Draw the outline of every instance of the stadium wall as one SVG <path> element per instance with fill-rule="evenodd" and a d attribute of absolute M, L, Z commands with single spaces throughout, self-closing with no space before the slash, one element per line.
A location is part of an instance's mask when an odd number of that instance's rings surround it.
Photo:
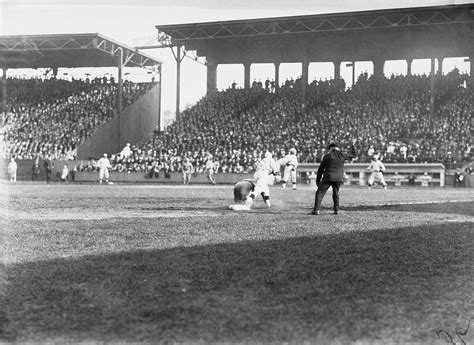
<path fill-rule="evenodd" d="M 158 83 L 148 92 L 135 102 L 123 110 L 123 112 L 113 118 L 92 136 L 80 145 L 77 150 L 77 160 L 87 160 L 91 158 L 99 158 L 105 153 L 112 154 L 120 152 L 123 147 L 128 143 L 134 144 L 138 143 L 150 135 L 155 128 L 160 125 L 160 87 Z"/>
<path fill-rule="evenodd" d="M 445 170 L 442 164 L 385 164 L 387 170 L 384 175 L 387 183 L 390 185 L 394 185 L 392 178 L 395 171 L 406 178 L 400 182 L 403 186 L 408 184 L 406 176 L 411 173 L 420 176 L 427 171 L 433 178 L 429 186 L 442 186 L 453 187 L 454 176 L 455 170 Z M 182 173 L 170 173 L 168 178 L 162 171 L 157 179 L 157 177 L 148 178 L 147 173 L 141 172 L 122 173 L 114 172 L 110 172 L 110 180 L 115 182 L 132 183 L 182 184 Z M 365 169 L 367 164 L 346 164 L 345 169 L 348 176 L 346 184 L 357 185 L 365 185 L 369 174 Z M 319 164 L 300 164 L 298 171 L 298 184 L 310 184 L 314 185 L 315 180 L 309 176 L 311 172 L 316 172 Z M 17 181 L 32 181 L 32 174 L 33 160 L 21 160 L 16 162 L 18 166 Z M 247 178 L 253 178 L 253 174 L 220 173 L 213 176 L 218 184 L 233 184 L 238 181 Z M 70 172 L 76 167 L 79 161 L 65 161 L 55 160 L 52 176 L 52 181 L 56 182 L 60 181 L 60 177 L 63 166 L 67 165 Z M 83 171 L 74 173 L 74 181 L 77 182 L 89 183 L 98 181 L 98 172 Z M 191 184 L 209 184 L 206 174 L 197 174 L 191 178 Z M 1 161 L 0 178 L 5 180 L 9 178 L 7 171 L 8 160 Z M 45 181 L 45 173 L 42 164 L 44 162 L 40 159 L 40 175 L 37 181 Z M 474 187 L 474 175 L 467 175 L 466 180 L 466 186 Z M 416 181 L 414 185 L 420 185 L 420 181 Z M 73 181 L 72 174 L 68 180 Z"/>
<path fill-rule="evenodd" d="M 34 160 L 17 160 L 17 181 L 32 181 L 32 169 L 34 164 Z M 52 173 L 52 182 L 59 181 L 63 167 L 66 165 L 68 166 L 68 170 L 71 172 L 78 163 L 75 161 L 71 161 L 53 160 L 54 167 Z M 9 179 L 7 168 L 8 162 L 7 160 L 3 160 L 1 163 L 0 177 L 4 179 Z M 43 165 L 44 159 L 39 161 L 40 174 L 37 181 L 46 181 L 46 174 Z"/>

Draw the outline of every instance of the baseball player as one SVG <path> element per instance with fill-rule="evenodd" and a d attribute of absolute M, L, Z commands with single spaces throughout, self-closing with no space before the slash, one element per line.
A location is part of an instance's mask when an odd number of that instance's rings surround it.
<path fill-rule="evenodd" d="M 11 159 L 8 165 L 7 169 L 10 176 L 10 181 L 11 183 L 15 183 L 17 180 L 17 164 L 15 161 L 14 157 L 11 157 Z"/>
<path fill-rule="evenodd" d="M 249 211 L 253 204 L 253 200 L 255 196 L 254 192 L 256 184 L 256 180 L 252 179 L 245 179 L 238 182 L 234 185 L 234 200 L 235 204 L 229 206 L 229 209 L 237 211 Z"/>
<path fill-rule="evenodd" d="M 208 180 L 214 185 L 216 184 L 216 183 L 213 177 L 215 169 L 215 164 L 212 159 L 213 157 L 212 155 L 208 155 L 208 157 L 206 163 L 205 168 L 207 175 Z"/>
<path fill-rule="evenodd" d="M 265 152 L 265 158 L 258 162 L 254 176 L 255 182 L 256 180 L 255 193 L 257 195 L 261 195 L 267 207 L 271 207 L 269 189 L 268 185 L 271 181 L 270 182 L 270 177 L 279 175 L 278 167 L 270 152 Z"/>
<path fill-rule="evenodd" d="M 183 183 L 185 184 L 189 184 L 191 177 L 192 173 L 194 172 L 194 168 L 192 164 L 189 159 L 190 158 L 186 158 L 183 163 L 182 167 L 183 175 Z"/>
<path fill-rule="evenodd" d="M 289 152 L 281 161 L 281 165 L 285 166 L 284 167 L 284 172 L 282 182 L 282 188 L 285 189 L 286 187 L 287 182 L 291 179 L 292 185 L 292 189 L 296 191 L 296 169 L 298 165 L 297 157 L 296 156 L 296 152 L 297 152 L 295 148 L 291 148 Z"/>
<path fill-rule="evenodd" d="M 101 157 L 97 163 L 97 167 L 99 168 L 99 183 L 102 183 L 104 178 L 106 183 L 109 184 L 109 170 L 107 169 L 111 168 L 111 165 L 109 160 L 107 157 L 107 153 L 104 153 L 102 159 Z"/>
<path fill-rule="evenodd" d="M 368 183 L 368 189 L 370 190 L 374 182 L 380 183 L 383 186 L 384 190 L 387 190 L 387 185 L 384 179 L 383 172 L 385 171 L 385 167 L 383 163 L 379 160 L 379 156 L 375 154 L 370 164 L 366 169 L 367 170 L 371 171 L 371 175 L 369 176 Z"/>

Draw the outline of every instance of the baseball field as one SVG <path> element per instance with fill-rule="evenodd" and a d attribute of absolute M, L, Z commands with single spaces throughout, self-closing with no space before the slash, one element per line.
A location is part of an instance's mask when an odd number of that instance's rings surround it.
<path fill-rule="evenodd" d="M 258 198 L 251 212 L 237 212 L 227 209 L 233 202 L 232 186 L 191 185 L 187 186 L 18 183 L 13 185 L 1 181 L 1 200 L 0 343 L 189 343 L 392 344 L 460 344 L 474 342 L 474 226 L 474 190 L 463 188 L 408 187 L 370 190 L 359 186 L 342 186 L 341 191 L 342 210 L 339 215 L 332 215 L 330 191 L 324 200 L 320 216 L 310 216 L 315 189 L 300 185 L 298 190 L 271 188 L 272 207 L 268 210 Z"/>

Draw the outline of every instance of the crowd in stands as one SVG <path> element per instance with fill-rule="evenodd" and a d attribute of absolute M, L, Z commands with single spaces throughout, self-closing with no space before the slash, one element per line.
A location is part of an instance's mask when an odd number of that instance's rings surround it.
<path fill-rule="evenodd" d="M 116 114 L 116 95 L 117 85 L 113 79 L 101 78 L 71 81 L 53 78 L 47 79 L 29 79 L 7 78 L 7 112 L 0 117 L 0 129 L 3 134 L 3 149 L 1 153 L 3 157 L 14 156 L 18 159 L 33 159 L 37 157 L 42 159 L 50 156 L 54 159 L 74 160 L 76 156 L 76 151 L 79 144 L 89 137 Z M 122 103 L 124 107 L 132 103 L 152 87 L 152 83 L 133 83 L 126 80 L 123 84 Z"/>
<path fill-rule="evenodd" d="M 160 173 L 179 172 L 185 159 L 189 159 L 197 172 L 204 172 L 205 161 L 210 158 L 215 162 L 217 172 L 252 173 L 256 164 L 267 150 L 272 152 L 277 159 L 282 158 L 293 146 L 297 151 L 298 161 L 304 163 L 320 162 L 328 143 L 336 139 L 344 149 L 353 139 L 357 139 L 359 153 L 358 162 L 369 162 L 373 154 L 379 154 L 384 162 L 417 163 L 443 163 L 449 166 L 464 164 L 472 160 L 471 121 L 473 93 L 465 86 L 470 77 L 455 70 L 447 74 L 435 76 L 436 93 L 430 94 L 430 77 L 424 75 L 383 78 L 362 74 L 351 88 L 346 89 L 345 82 L 341 79 L 314 81 L 307 88 L 307 103 L 301 104 L 301 79 L 288 80 L 280 87 L 275 88 L 274 82 L 254 82 L 250 89 L 237 89 L 235 85 L 224 91 L 211 93 L 181 114 L 180 119 L 161 132 L 156 130 L 145 144 L 130 146 L 127 153 L 117 152 L 111 155 L 112 170 L 122 172 L 142 172 L 152 176 Z M 51 156 L 56 159 L 74 159 L 77 146 L 110 119 L 115 112 L 116 84 L 106 80 L 83 81 L 41 80 L 26 81 L 9 79 L 9 110 L 2 120 L 8 155 L 13 155 L 20 159 Z M 132 102 L 149 89 L 150 85 L 125 82 L 124 104 Z M 80 162 L 78 171 L 96 170 L 94 161 Z"/>
<path fill-rule="evenodd" d="M 394 76 L 390 78 L 369 77 L 365 74 L 361 75 L 354 86 L 347 90 L 342 79 L 313 82 L 308 87 L 308 100 L 302 112 L 299 80 L 286 82 L 281 88 L 273 90 L 269 84 L 255 83 L 249 90 L 233 88 L 208 95 L 191 108 L 182 113 L 179 123 L 174 123 L 162 132 L 158 132 L 144 145 L 132 147 L 132 153 L 127 159 L 118 154 L 112 157 L 113 168 L 119 171 L 157 171 L 172 172 L 181 171 L 183 159 L 189 158 L 198 172 L 202 172 L 206 160 L 210 155 L 217 164 L 217 172 L 252 172 L 256 163 L 268 149 L 278 160 L 292 147 L 297 148 L 298 161 L 309 163 L 320 162 L 328 143 L 333 140 L 339 141 L 344 149 L 353 139 L 357 139 L 360 154 L 356 162 L 370 162 L 371 157 L 376 154 L 380 155 L 385 163 L 443 163 L 449 166 L 466 163 L 472 159 L 470 136 L 470 120 L 473 102 L 472 93 L 464 86 L 468 76 L 455 70 L 449 74 L 436 76 L 435 110 L 431 112 L 430 78 L 426 76 Z"/>

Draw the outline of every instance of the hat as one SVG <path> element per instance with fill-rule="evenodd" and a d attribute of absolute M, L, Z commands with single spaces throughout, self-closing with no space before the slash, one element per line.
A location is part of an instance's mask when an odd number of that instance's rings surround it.
<path fill-rule="evenodd" d="M 265 158 L 272 158 L 272 153 L 271 153 L 267 151 L 265 154 Z"/>
<path fill-rule="evenodd" d="M 297 153 L 295 152 L 297 152 L 295 148 L 291 148 L 289 151 L 290 153 L 295 154 Z"/>
<path fill-rule="evenodd" d="M 331 141 L 333 142 L 330 142 L 327 148 L 330 149 L 333 147 L 337 147 L 339 146 L 337 142 Z"/>

